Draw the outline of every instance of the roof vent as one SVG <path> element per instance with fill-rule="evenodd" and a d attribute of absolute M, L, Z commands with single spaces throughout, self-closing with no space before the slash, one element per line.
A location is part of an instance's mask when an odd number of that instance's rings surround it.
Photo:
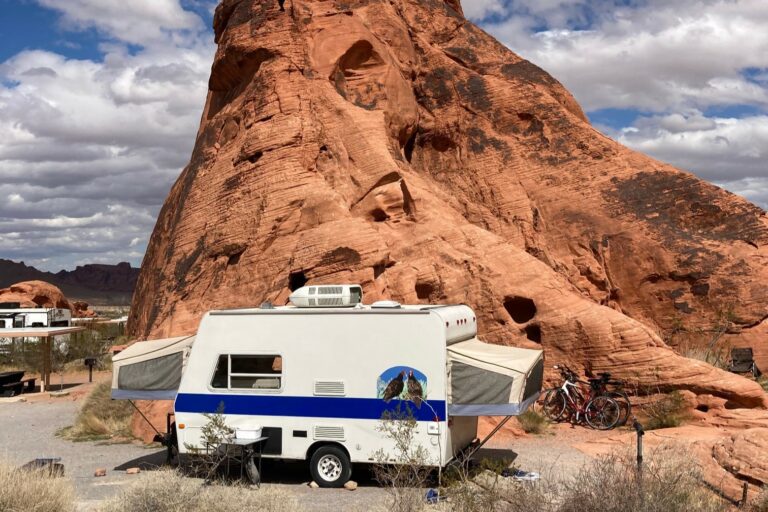
<path fill-rule="evenodd" d="M 290 302 L 297 307 L 301 308 L 316 307 L 320 308 L 343 307 L 351 307 L 362 303 L 362 288 L 358 285 L 318 285 L 314 286 L 305 286 L 293 292 L 289 298 Z"/>
<path fill-rule="evenodd" d="M 397 309 L 401 308 L 401 304 L 395 301 L 383 300 L 385 301 L 378 301 L 372 304 L 370 308 L 381 309 L 387 309 L 385 308 L 393 309 Z"/>

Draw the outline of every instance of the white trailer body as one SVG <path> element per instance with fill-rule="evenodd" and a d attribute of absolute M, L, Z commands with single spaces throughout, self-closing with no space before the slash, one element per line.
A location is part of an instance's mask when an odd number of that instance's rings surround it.
<path fill-rule="evenodd" d="M 352 462 L 374 462 L 378 450 L 395 456 L 394 448 L 378 429 L 385 412 L 408 408 L 418 422 L 417 441 L 429 450 L 431 465 L 443 465 L 476 437 L 477 417 L 456 421 L 447 429 L 446 334 L 445 320 L 435 311 L 412 309 L 358 309 L 318 310 L 288 308 L 284 309 L 210 312 L 202 321 L 175 401 L 175 411 L 178 433 L 180 452 L 185 453 L 188 446 L 201 446 L 200 428 L 208 421 L 203 415 L 221 410 L 232 428 L 248 430 L 260 428 L 269 439 L 264 446 L 264 456 L 305 460 L 316 443 L 333 442 L 345 447 Z M 382 376 L 396 375 L 413 370 L 426 377 L 425 401 L 418 408 L 414 403 L 393 398 L 386 403 L 381 395 Z M 279 370 L 257 374 L 238 373 L 250 358 L 264 357 L 271 368 L 278 357 Z M 214 382 L 219 361 L 231 367 L 229 382 Z M 471 322 L 473 316 L 469 308 L 460 307 Z"/>
<path fill-rule="evenodd" d="M 0 329 L 40 327 L 67 327 L 71 325 L 71 312 L 69 309 L 57 308 L 4 308 L 0 310 Z"/>
<path fill-rule="evenodd" d="M 426 449 L 429 466 L 444 466 L 477 437 L 478 415 L 510 416 L 522 413 L 539 395 L 543 373 L 543 352 L 484 344 L 476 338 L 477 317 L 468 306 L 401 306 L 390 302 L 378 305 L 330 308 L 273 307 L 209 312 L 203 318 L 195 336 L 133 345 L 114 358 L 113 398 L 174 399 L 177 442 L 180 454 L 204 448 L 201 429 L 210 420 L 204 415 L 222 412 L 228 425 L 238 433 L 259 431 L 267 438 L 262 447 L 263 457 L 314 461 L 319 452 L 332 446 L 339 458 L 355 463 L 379 462 L 383 453 L 394 463 L 399 455 L 392 441 L 381 431 L 383 417 L 412 417 L 417 421 L 414 443 Z M 321 476 L 327 486 L 340 483 Z"/>

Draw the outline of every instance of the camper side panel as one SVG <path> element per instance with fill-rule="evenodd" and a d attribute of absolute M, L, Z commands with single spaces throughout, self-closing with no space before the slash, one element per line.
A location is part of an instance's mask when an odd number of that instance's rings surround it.
<path fill-rule="evenodd" d="M 419 312 L 380 313 L 343 311 L 335 312 L 284 312 L 245 314 L 211 314 L 203 320 L 184 375 L 176 404 L 176 421 L 186 426 L 179 432 L 181 449 L 185 451 L 184 443 L 196 445 L 200 444 L 200 428 L 207 422 L 203 415 L 221 408 L 229 425 L 236 429 L 261 429 L 271 438 L 264 447 L 267 456 L 289 459 L 305 459 L 310 449 L 318 443 L 338 443 L 346 449 L 353 462 L 374 462 L 381 453 L 396 457 L 393 443 L 380 431 L 382 415 L 389 414 L 415 417 L 418 421 L 416 442 L 428 449 L 431 464 L 445 464 L 450 457 L 446 418 L 446 359 L 444 325 L 436 315 Z M 230 368 L 229 382 L 213 382 L 220 360 Z M 271 361 L 266 366 L 254 358 L 254 376 L 243 374 L 249 359 L 262 356 Z M 408 400 L 409 388 L 412 396 L 422 393 L 426 400 Z M 254 389 L 241 389 L 253 383 Z"/>

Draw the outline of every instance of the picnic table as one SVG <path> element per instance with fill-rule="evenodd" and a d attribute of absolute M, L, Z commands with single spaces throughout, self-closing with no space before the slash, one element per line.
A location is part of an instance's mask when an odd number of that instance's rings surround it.
<path fill-rule="evenodd" d="M 21 381 L 25 371 L 8 371 L 0 373 L 0 395 L 7 397 L 7 396 L 11 397 L 22 393 L 23 389 L 23 385 Z"/>
<path fill-rule="evenodd" d="M 26 384 L 26 391 L 32 391 L 34 390 L 36 378 L 32 377 L 24 379 L 25 370 L 18 370 L 14 371 L 0 372 L 0 396 L 7 397 L 12 397 L 23 393 Z"/>

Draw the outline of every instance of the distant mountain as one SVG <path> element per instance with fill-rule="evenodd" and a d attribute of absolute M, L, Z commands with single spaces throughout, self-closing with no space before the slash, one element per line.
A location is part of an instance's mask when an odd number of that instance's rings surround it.
<path fill-rule="evenodd" d="M 0 259 L 0 288 L 4 288 L 21 281 L 40 280 L 50 283 L 60 288 L 69 300 L 82 300 L 93 305 L 129 305 L 140 270 L 132 267 L 128 262 L 121 262 L 116 265 L 94 264 L 79 266 L 74 271 L 67 271 L 63 270 L 57 273 L 45 272 L 23 263 L 4 259 Z"/>

